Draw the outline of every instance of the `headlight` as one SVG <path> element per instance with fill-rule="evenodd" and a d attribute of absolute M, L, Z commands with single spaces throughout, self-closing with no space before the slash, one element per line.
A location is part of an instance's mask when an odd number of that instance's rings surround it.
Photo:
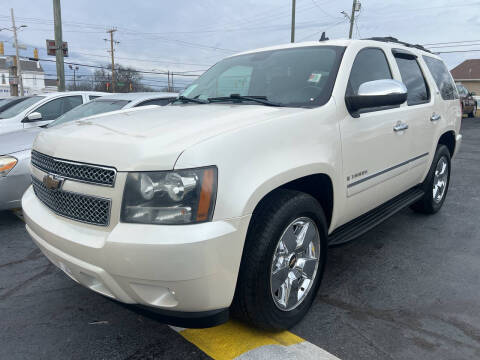
<path fill-rule="evenodd" d="M 215 203 L 217 186 L 217 167 L 206 167 L 202 168 L 172 171 L 152 172 L 133 172 L 128 174 L 124 191 L 121 215 L 121 221 L 129 223 L 160 224 L 177 225 L 203 222 L 211 220 Z"/>
<path fill-rule="evenodd" d="M 17 159 L 11 156 L 0 156 L 0 177 L 4 177 L 5 176 L 14 168 L 17 163 Z"/>

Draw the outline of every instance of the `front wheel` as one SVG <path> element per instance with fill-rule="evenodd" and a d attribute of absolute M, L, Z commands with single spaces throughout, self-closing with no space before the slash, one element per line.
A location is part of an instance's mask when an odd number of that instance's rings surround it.
<path fill-rule="evenodd" d="M 450 176 L 451 157 L 448 148 L 444 145 L 438 145 L 431 167 L 422 187 L 425 192 L 424 196 L 419 201 L 412 205 L 412 209 L 418 212 L 429 214 L 433 214 L 440 210 L 445 200 L 448 191 Z"/>
<path fill-rule="evenodd" d="M 312 304 L 322 277 L 326 259 L 327 243 L 327 226 L 323 211 L 317 200 L 304 193 L 288 190 L 280 190 L 267 197 L 253 214 L 244 249 L 233 307 L 233 313 L 248 323 L 267 330 L 282 330 L 291 327 L 303 318 Z"/>

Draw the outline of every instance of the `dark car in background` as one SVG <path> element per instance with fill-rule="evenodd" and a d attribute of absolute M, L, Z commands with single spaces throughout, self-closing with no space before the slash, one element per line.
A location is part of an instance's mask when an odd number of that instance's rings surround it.
<path fill-rule="evenodd" d="M 459 83 L 457 83 L 457 89 L 459 94 L 462 107 L 462 110 L 463 114 L 467 114 L 468 117 L 474 117 L 476 113 L 477 109 L 477 103 L 474 97 L 475 93 L 471 92 L 463 85 Z"/>

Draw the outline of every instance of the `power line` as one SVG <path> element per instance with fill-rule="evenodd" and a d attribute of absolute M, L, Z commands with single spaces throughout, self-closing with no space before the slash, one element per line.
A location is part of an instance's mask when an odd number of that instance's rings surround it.
<path fill-rule="evenodd" d="M 92 68 L 103 69 L 108 70 L 112 70 L 108 67 L 96 65 L 86 64 L 75 62 L 65 62 L 65 64 L 75 65 Z M 165 75 L 169 74 L 167 72 L 151 71 L 138 70 L 134 69 L 129 69 L 129 71 L 148 74 Z M 178 76 L 193 77 L 197 77 L 200 75 L 190 74 L 184 74 L 180 72 L 179 73 L 175 72 L 174 75 Z M 54 61 L 56 60 L 46 59 L 38 59 L 38 61 L 56 62 Z M 32 60 L 34 59 L 29 59 Z"/>
<path fill-rule="evenodd" d="M 332 15 L 327 12 L 318 4 L 316 0 L 311 0 L 314 5 L 325 15 L 333 19 L 337 19 L 339 18 Z"/>
<path fill-rule="evenodd" d="M 452 53 L 463 53 L 472 52 L 476 52 L 480 51 L 480 49 L 471 49 L 469 50 L 463 50 L 449 51 L 445 51 L 435 52 L 435 54 L 439 54 Z"/>
<path fill-rule="evenodd" d="M 466 44 L 450 45 L 432 46 L 428 46 L 429 49 L 442 48 L 460 47 L 471 46 L 475 46 L 480 45 L 480 43 L 477 42 L 477 43 Z"/>

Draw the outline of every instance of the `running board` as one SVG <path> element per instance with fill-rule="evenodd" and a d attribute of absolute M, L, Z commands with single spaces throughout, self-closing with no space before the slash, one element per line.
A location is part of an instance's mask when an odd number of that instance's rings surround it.
<path fill-rule="evenodd" d="M 339 245 L 348 242 L 365 233 L 404 208 L 412 204 L 418 200 L 424 195 L 424 191 L 416 187 L 403 193 L 359 217 L 341 226 L 332 232 L 329 237 L 329 245 Z"/>

